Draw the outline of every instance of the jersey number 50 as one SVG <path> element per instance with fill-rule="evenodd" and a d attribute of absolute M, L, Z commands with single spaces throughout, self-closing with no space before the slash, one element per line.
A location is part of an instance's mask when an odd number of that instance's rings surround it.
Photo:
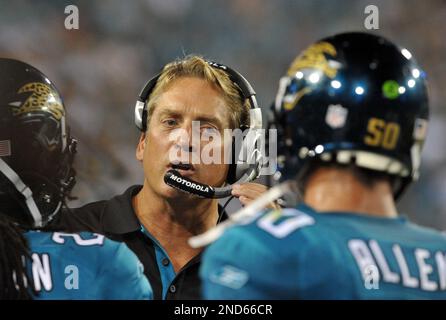
<path fill-rule="evenodd" d="M 381 119 L 375 118 L 370 118 L 368 123 L 367 132 L 364 141 L 367 145 L 375 147 L 381 147 L 388 150 L 393 150 L 396 146 L 399 137 L 400 131 L 400 127 L 398 123 L 392 122 L 387 122 Z"/>

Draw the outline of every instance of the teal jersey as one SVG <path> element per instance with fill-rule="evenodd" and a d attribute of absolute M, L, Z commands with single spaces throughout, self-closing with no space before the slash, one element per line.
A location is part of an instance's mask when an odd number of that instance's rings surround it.
<path fill-rule="evenodd" d="M 231 227 L 214 243 L 208 247 L 204 254 L 200 276 L 203 282 L 203 294 L 205 299 L 446 299 L 446 235 L 440 232 L 413 224 L 403 217 L 393 218 L 382 218 L 352 213 L 318 213 L 307 206 L 301 205 L 296 208 L 262 213 L 244 224 Z"/>
<path fill-rule="evenodd" d="M 101 235 L 87 232 L 82 232 L 78 234 L 60 233 L 53 233 L 30 231 L 24 234 L 29 243 L 32 260 L 28 265 L 29 275 L 38 294 L 35 299 L 148 299 L 152 299 L 152 289 L 147 279 L 144 275 L 142 265 L 133 252 L 124 244 L 110 240 Z"/>

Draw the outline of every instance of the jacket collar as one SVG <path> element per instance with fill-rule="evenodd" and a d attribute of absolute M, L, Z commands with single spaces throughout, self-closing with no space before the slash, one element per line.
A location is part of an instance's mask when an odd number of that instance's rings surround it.
<path fill-rule="evenodd" d="M 102 216 L 103 227 L 105 233 L 118 234 L 124 234 L 141 230 L 141 224 L 133 208 L 132 202 L 132 198 L 142 189 L 142 185 L 135 185 L 130 187 L 122 194 L 114 197 L 107 201 L 103 209 Z M 227 220 L 227 213 L 222 211 L 222 207 L 219 203 L 218 208 L 219 214 L 223 214 L 221 221 Z"/>

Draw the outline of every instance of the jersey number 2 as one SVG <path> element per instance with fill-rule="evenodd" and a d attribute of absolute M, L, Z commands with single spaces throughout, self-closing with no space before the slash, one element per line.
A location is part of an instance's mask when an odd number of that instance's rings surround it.
<path fill-rule="evenodd" d="M 283 238 L 287 236 L 294 231 L 305 226 L 314 224 L 314 220 L 311 216 L 296 210 L 284 209 L 281 211 L 274 211 L 266 215 L 260 219 L 257 223 L 260 228 L 266 231 L 271 234 L 277 238 Z"/>

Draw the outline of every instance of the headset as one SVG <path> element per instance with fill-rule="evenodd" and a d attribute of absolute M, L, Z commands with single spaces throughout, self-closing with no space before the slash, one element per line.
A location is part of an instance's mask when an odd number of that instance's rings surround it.
<path fill-rule="evenodd" d="M 262 113 L 257 103 L 255 91 L 247 80 L 238 72 L 224 65 L 211 61 L 205 61 L 212 67 L 224 71 L 235 85 L 239 91 L 243 103 L 248 100 L 250 107 L 250 124 L 248 129 L 243 125 L 240 129 L 244 131 L 243 140 L 238 151 L 236 150 L 234 140 L 232 144 L 232 159 L 225 187 L 215 187 L 197 182 L 182 176 L 177 170 L 169 170 L 164 177 L 164 183 L 181 191 L 199 196 L 205 198 L 224 198 L 231 195 L 232 185 L 249 182 L 255 179 L 259 176 L 263 158 L 260 146 L 260 135 L 258 130 L 262 128 Z M 135 107 L 135 124 L 141 132 L 146 132 L 148 111 L 147 109 L 148 99 L 154 89 L 161 74 L 161 72 L 148 81 L 142 89 L 137 99 Z"/>

